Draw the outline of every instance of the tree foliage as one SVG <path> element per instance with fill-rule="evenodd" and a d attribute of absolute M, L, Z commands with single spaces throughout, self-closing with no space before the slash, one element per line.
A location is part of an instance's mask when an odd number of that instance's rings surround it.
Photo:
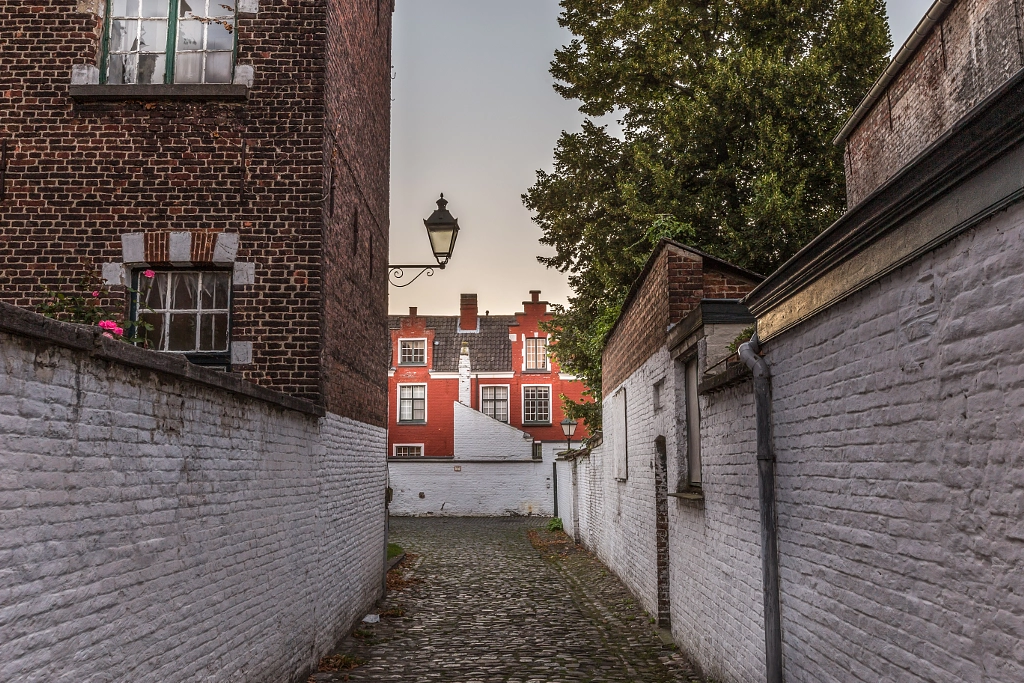
<path fill-rule="evenodd" d="M 555 147 L 553 172 L 538 171 L 536 182 L 522 197 L 543 231 L 542 243 L 555 247 L 556 256 L 539 258 L 546 265 L 569 273 L 573 294 L 567 307 L 558 309 L 550 327 L 556 343 L 553 350 L 562 367 L 582 377 L 600 402 L 600 357 L 604 336 L 616 317 L 623 298 L 661 236 L 674 238 L 755 271 L 770 272 L 837 218 L 845 208 L 842 151 L 830 144 L 853 109 L 885 66 L 891 45 L 883 0 L 562 0 L 560 23 L 576 36 L 556 53 L 551 68 L 556 90 L 566 98 L 580 100 L 580 111 L 594 118 L 614 112 L 621 116 L 622 139 L 588 120 L 578 132 L 562 134 Z M 591 428 L 598 424 L 596 409 L 569 404 L 570 414 L 586 417 Z"/>

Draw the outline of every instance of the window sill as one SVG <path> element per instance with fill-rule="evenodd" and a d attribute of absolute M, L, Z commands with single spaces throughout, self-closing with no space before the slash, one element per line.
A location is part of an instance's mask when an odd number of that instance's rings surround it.
<path fill-rule="evenodd" d="M 78 101 L 86 101 L 91 102 L 108 101 L 143 100 L 149 101 L 172 100 L 207 101 L 211 100 L 228 101 L 244 101 L 248 98 L 249 87 L 241 84 L 174 84 L 172 85 L 69 85 L 68 96 Z"/>
<path fill-rule="evenodd" d="M 401 425 L 425 425 L 428 423 L 424 420 L 418 421 L 403 421 L 401 420 L 396 424 Z"/>
<path fill-rule="evenodd" d="M 423 368 L 428 364 L 424 363 L 399 363 L 397 367 L 402 368 L 416 367 Z"/>
<path fill-rule="evenodd" d="M 702 492 L 698 491 L 687 491 L 689 492 L 669 493 L 668 496 L 671 497 L 684 500 L 699 501 L 705 500 Z"/>
<path fill-rule="evenodd" d="M 533 368 L 535 369 L 529 369 L 523 370 L 523 374 L 534 374 L 538 375 L 545 374 L 551 374 L 551 368 L 543 369 L 539 369 Z"/>
<path fill-rule="evenodd" d="M 550 421 L 546 422 L 534 422 L 524 421 L 522 424 L 525 426 L 551 426 L 552 424 Z"/>

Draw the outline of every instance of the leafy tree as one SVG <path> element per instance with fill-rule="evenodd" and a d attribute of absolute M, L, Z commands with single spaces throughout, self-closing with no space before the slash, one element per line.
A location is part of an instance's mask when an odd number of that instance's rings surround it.
<path fill-rule="evenodd" d="M 553 173 L 538 171 L 536 182 L 522 197 L 544 234 L 541 242 L 556 248 L 556 255 L 539 261 L 567 273 L 574 293 L 568 307 L 557 308 L 550 329 L 556 341 L 553 351 L 562 366 L 585 380 L 600 403 L 600 355 L 604 339 L 631 284 L 661 236 L 674 238 L 755 271 L 770 272 L 842 214 L 845 205 L 842 151 L 830 143 L 886 64 L 891 45 L 883 0 L 562 0 L 560 23 L 576 37 L 556 53 L 551 68 L 556 90 L 566 98 L 579 100 L 581 113 L 596 117 L 615 112 L 621 115 L 622 140 L 588 120 L 577 133 L 563 133 L 557 143 Z M 571 415 L 585 417 L 592 428 L 599 424 L 599 408 L 566 403 Z"/>

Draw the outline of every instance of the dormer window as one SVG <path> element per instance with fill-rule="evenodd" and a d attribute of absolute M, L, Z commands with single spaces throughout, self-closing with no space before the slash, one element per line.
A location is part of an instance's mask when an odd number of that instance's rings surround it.
<path fill-rule="evenodd" d="M 401 339 L 399 342 L 399 365 L 426 365 L 426 339 Z"/>
<path fill-rule="evenodd" d="M 236 44 L 236 0 L 107 0 L 108 8 L 105 35 L 105 56 L 101 71 L 101 82 L 113 85 L 193 83 L 232 83 Z"/>
<path fill-rule="evenodd" d="M 526 338 L 526 360 L 525 369 L 528 371 L 546 371 L 549 369 L 547 351 L 547 338 Z"/>

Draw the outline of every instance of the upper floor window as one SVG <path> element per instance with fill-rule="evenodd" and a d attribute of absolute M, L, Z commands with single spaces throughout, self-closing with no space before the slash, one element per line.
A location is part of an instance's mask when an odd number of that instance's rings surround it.
<path fill-rule="evenodd" d="M 508 422 L 508 386 L 483 386 L 481 389 L 481 412 L 494 419 L 503 422 Z"/>
<path fill-rule="evenodd" d="M 236 0 L 107 0 L 108 6 L 105 39 L 105 57 L 101 71 L 102 83 L 113 84 L 232 83 L 236 42 Z"/>
<path fill-rule="evenodd" d="M 423 445 L 394 445 L 394 457 L 399 458 L 404 458 L 423 457 Z"/>
<path fill-rule="evenodd" d="M 399 365 L 426 365 L 426 339 L 401 339 L 399 342 Z"/>
<path fill-rule="evenodd" d="M 524 386 L 523 391 L 523 397 L 524 423 L 539 423 L 550 424 L 550 387 L 546 386 Z"/>
<path fill-rule="evenodd" d="M 183 271 L 161 272 L 146 271 L 137 273 L 138 297 L 136 308 L 136 317 L 152 325 L 152 330 L 145 332 L 148 348 L 160 351 L 187 353 L 207 353 L 228 352 L 230 343 L 231 271 Z"/>
<path fill-rule="evenodd" d="M 420 384 L 418 385 L 399 385 L 399 422 L 426 422 L 426 385 Z"/>
<path fill-rule="evenodd" d="M 526 370 L 548 370 L 547 343 L 547 338 L 526 338 Z"/>

